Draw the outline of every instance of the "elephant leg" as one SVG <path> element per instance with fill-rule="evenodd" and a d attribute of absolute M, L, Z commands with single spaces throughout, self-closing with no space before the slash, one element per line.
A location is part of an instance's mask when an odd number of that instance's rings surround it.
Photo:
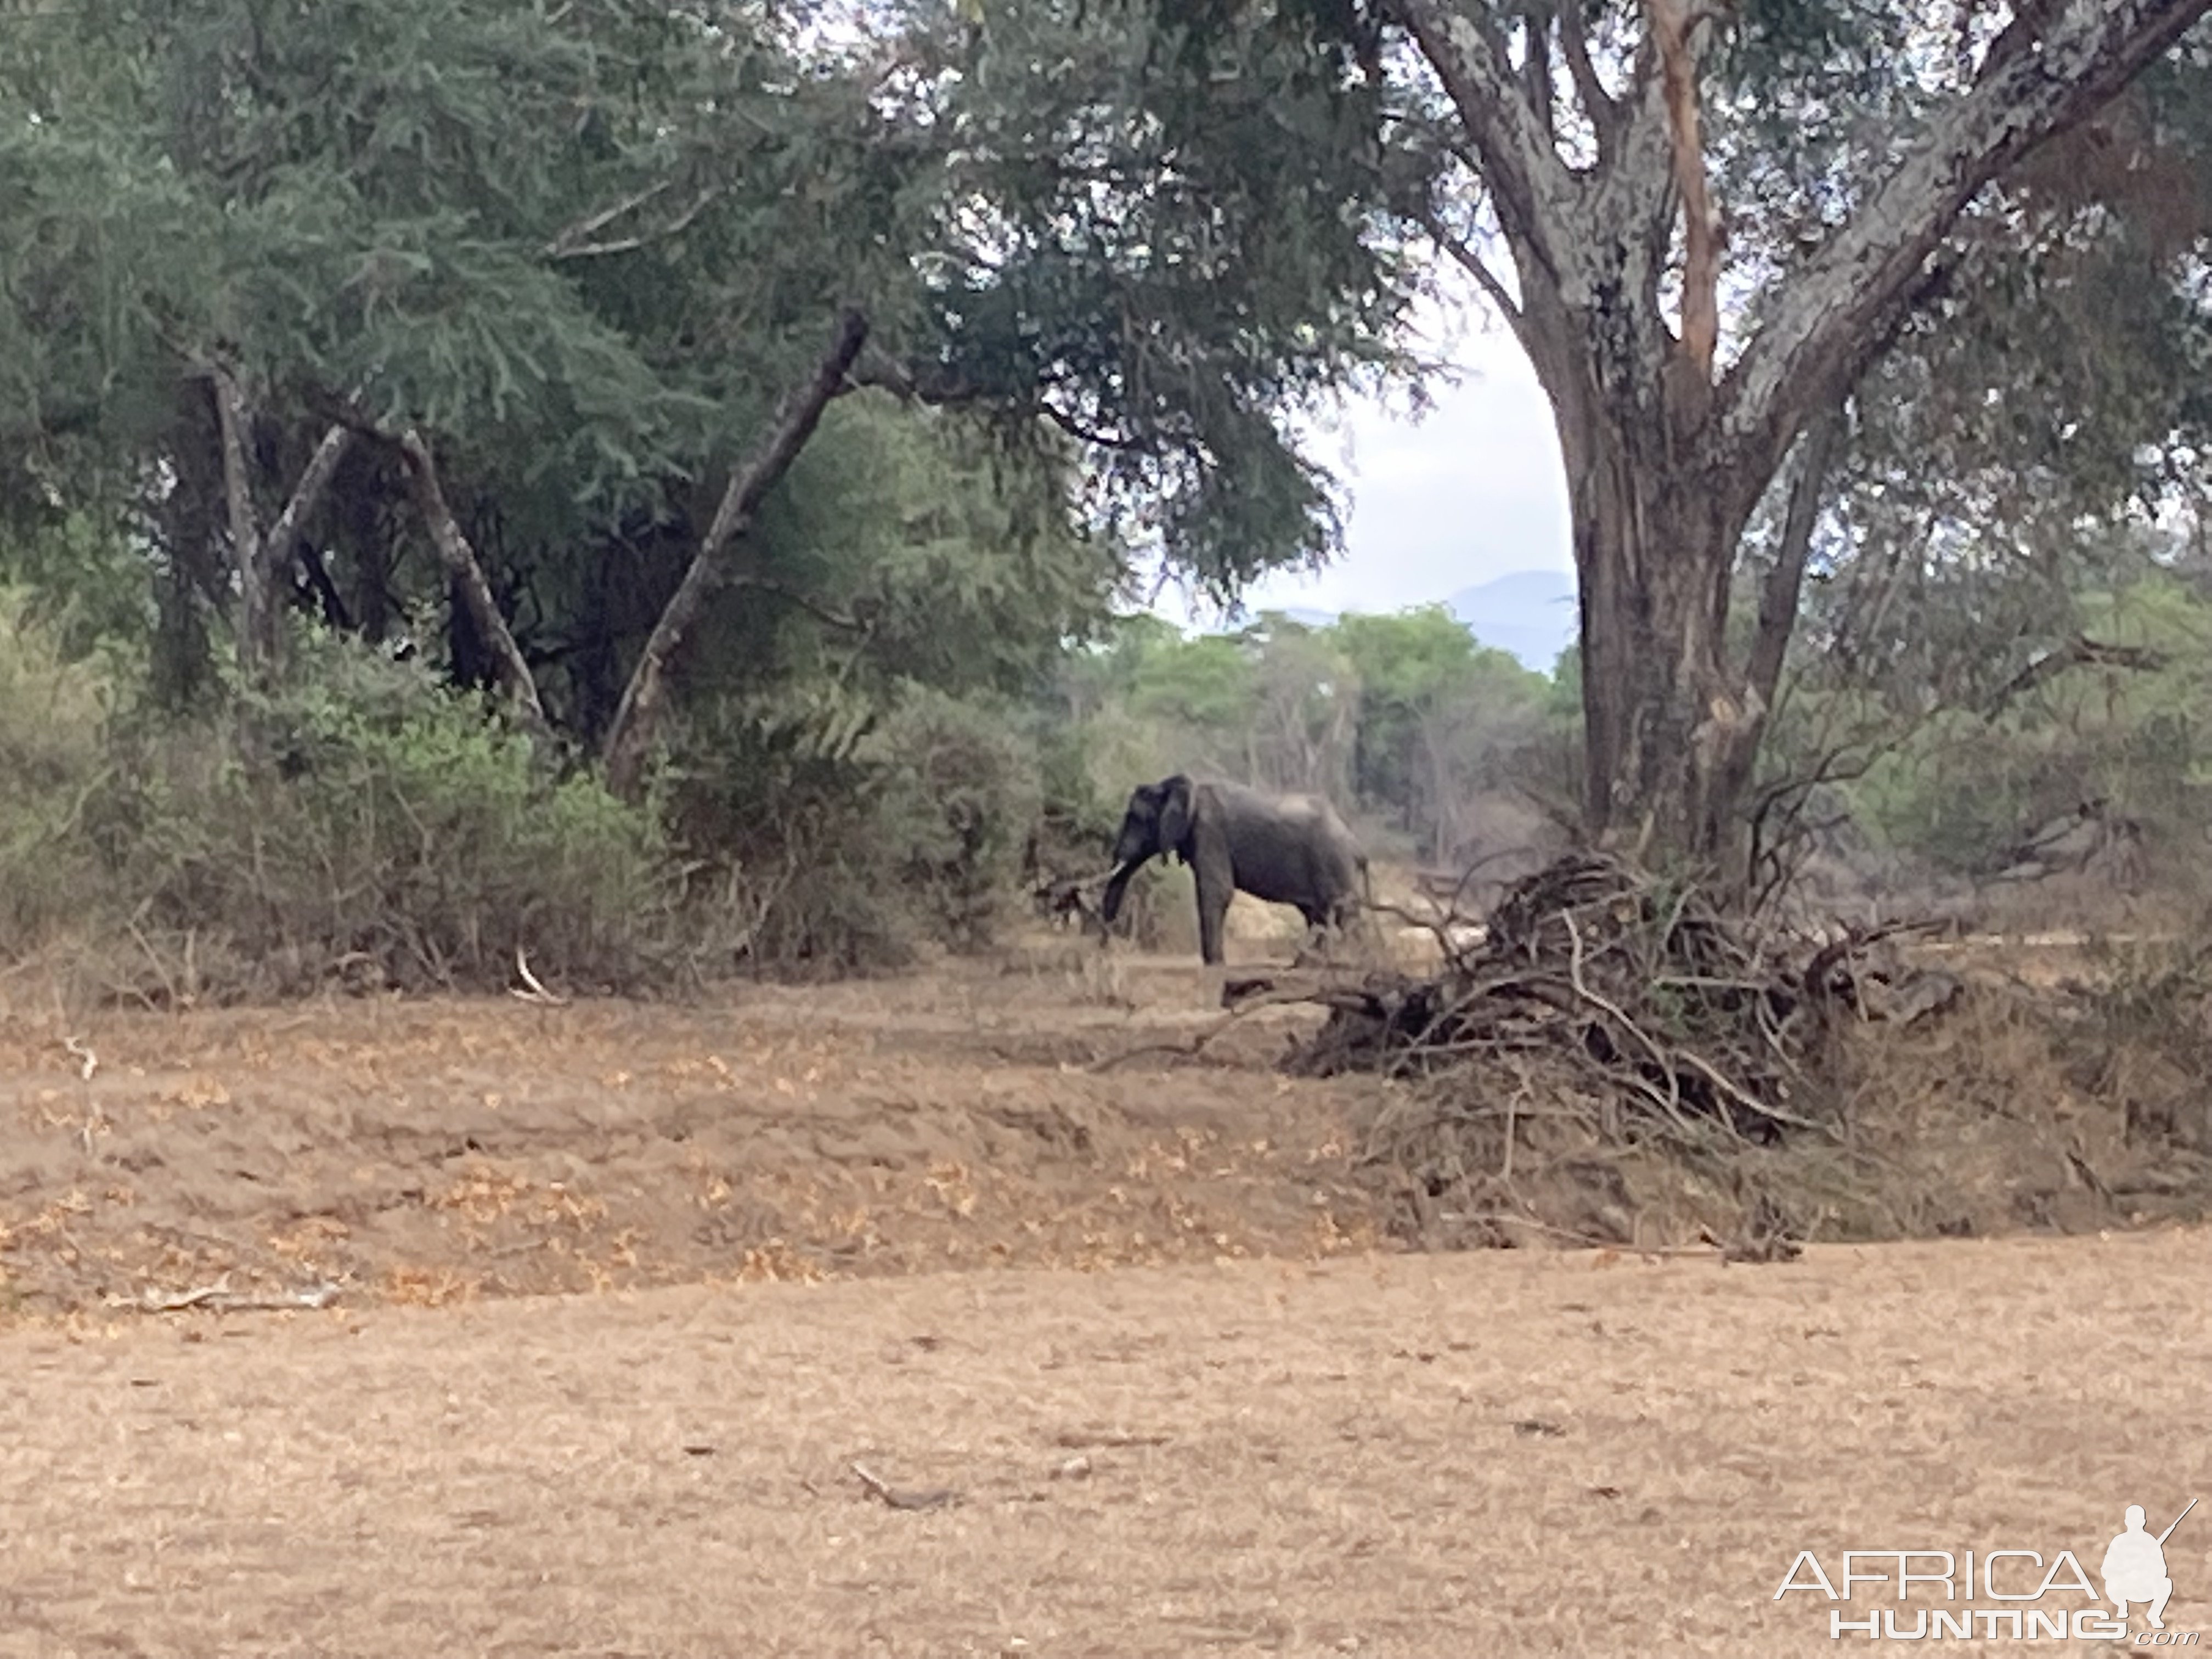
<path fill-rule="evenodd" d="M 1223 937 L 1226 912 L 1234 891 L 1228 884 L 1207 879 L 1202 873 L 1198 884 L 1198 916 L 1202 960 L 1208 965 L 1220 965 L 1224 961 Z"/>

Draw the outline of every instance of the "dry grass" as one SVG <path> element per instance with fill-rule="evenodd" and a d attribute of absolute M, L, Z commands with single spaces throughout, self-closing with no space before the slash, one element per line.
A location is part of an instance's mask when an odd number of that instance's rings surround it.
<path fill-rule="evenodd" d="M 2212 1485 L 2212 1416 L 2199 1382 L 2212 1354 L 2212 1237 L 2169 1232 L 2132 1238 L 1815 1249 L 1793 1266 L 1754 1269 L 1555 1252 L 917 1278 L 218 1321 L 191 1316 L 15 1334 L 0 1462 L 12 1500 L 4 1652 L 686 1654 L 746 1650 L 790 1656 L 1575 1655 L 1575 1659 L 1832 1653 L 1824 1601 L 1772 1596 L 1798 1548 L 2070 1548 L 2092 1565 L 2130 1501 L 2165 1516 Z M 2212 1625 L 2212 1552 L 2186 1525 L 2169 1547 L 2174 1629 Z M 901 1491 L 951 1488 L 960 1501 L 921 1512 L 888 1508 L 851 1474 L 855 1462 Z"/>
<path fill-rule="evenodd" d="M 2204 1232 L 1810 1249 L 1792 1265 L 1753 1268 L 1606 1250 L 1376 1255 L 1393 1212 L 1357 1175 L 1358 1127 L 1402 1090 L 1374 1079 L 1291 1079 L 1275 1067 L 1317 1013 L 1277 1007 L 1187 1053 L 1219 1019 L 1198 965 L 1048 942 L 1005 963 L 807 992 L 750 987 L 692 1007 L 447 1000 L 0 1022 L 0 1336 L 13 1383 L 0 1409 L 0 1475 L 13 1496 L 2 1653 L 673 1653 L 1096 1655 L 1832 1653 L 1822 1607 L 1771 1596 L 1798 1547 L 2100 1547 L 2129 1501 L 2167 1515 L 2211 1482 Z M 2172 1080 L 2147 1061 L 2100 1070 L 2077 1024 L 2054 1047 L 2047 1006 L 1994 980 L 1954 1014 L 1841 1059 L 1850 1140 L 1717 1187 L 1679 1159 L 1559 1159 L 1560 1203 L 1618 1206 L 1620 1237 L 1673 1240 L 1777 1192 L 1812 1234 L 2093 1226 L 2172 1212 L 2129 1113 Z M 224 1283 L 243 1294 L 339 1284 L 327 1312 L 146 1315 L 109 1300 Z M 2177 1629 L 2212 1623 L 2212 1560 L 2186 1528 L 2172 1552 Z M 900 1491 L 953 1488 L 963 1501 L 923 1512 L 887 1508 L 850 1475 L 855 1460 Z M 2140 1024 L 2179 995 L 2162 980 L 2125 1006 Z"/>

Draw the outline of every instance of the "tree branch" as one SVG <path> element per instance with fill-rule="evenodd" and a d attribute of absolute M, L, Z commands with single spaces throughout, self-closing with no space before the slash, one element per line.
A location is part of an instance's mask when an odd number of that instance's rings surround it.
<path fill-rule="evenodd" d="M 933 407 L 946 407 L 981 401 L 985 395 L 984 390 L 942 364 L 930 364 L 919 372 L 870 345 L 847 376 L 851 386 L 886 391 L 903 402 L 917 402 Z"/>
<path fill-rule="evenodd" d="M 1142 453 L 1149 447 L 1141 440 L 1112 434 L 1094 428 L 1079 416 L 1048 402 L 1041 400 L 1035 407 L 1044 419 L 1081 442 L 1097 448 L 1127 453 Z"/>
<path fill-rule="evenodd" d="M 1449 229 L 1431 208 L 1422 212 L 1419 221 L 1433 241 L 1472 277 L 1524 349 L 1533 351 L 1526 331 L 1528 323 L 1518 306 L 1482 257 Z"/>
<path fill-rule="evenodd" d="M 1717 290 L 1723 242 L 1719 217 L 1711 200 L 1701 136 L 1697 47 L 1692 39 L 1703 19 L 1692 16 L 1683 0 L 1645 0 L 1650 32 L 1659 55 L 1672 154 L 1674 182 L 1682 206 L 1685 235 L 1680 347 L 1698 386 L 1710 386 L 1718 335 Z"/>
<path fill-rule="evenodd" d="M 672 186 L 670 180 L 663 179 L 590 214 L 563 228 L 547 242 L 542 251 L 545 257 L 556 259 L 568 257 L 573 249 L 618 218 L 653 201 Z"/>
<path fill-rule="evenodd" d="M 1972 88 L 1932 118 L 1923 138 L 1780 291 L 1780 302 L 1723 382 L 1724 428 L 1753 462 L 1771 465 L 1788 447 L 1806 412 L 1841 399 L 1880 344 L 1878 321 L 1911 283 L 1959 214 L 1984 185 L 2039 143 L 2093 113 L 2212 6 L 2212 0 L 2046 0 L 2012 25 L 2033 29 L 1993 48 Z"/>
<path fill-rule="evenodd" d="M 1531 109 L 1545 134 L 1556 150 L 1557 135 L 1553 78 L 1550 57 L 1550 30 L 1547 20 L 1532 15 L 1522 19 L 1522 60 L 1520 78 Z"/>
<path fill-rule="evenodd" d="M 397 452 L 405 465 L 412 494 L 437 557 L 460 593 L 472 621 L 494 659 L 500 689 L 518 720 L 534 739 L 547 740 L 552 733 L 530 670 L 486 580 L 481 562 L 452 511 L 430 447 L 411 425 L 396 433 L 383 428 L 351 398 L 316 392 L 310 399 L 332 422 Z"/>
<path fill-rule="evenodd" d="M 220 452 L 234 567 L 246 590 L 246 610 L 253 611 L 253 587 L 258 576 L 260 538 L 257 514 L 252 501 L 249 471 L 245 454 L 246 435 L 250 419 L 243 392 L 234 376 L 221 365 L 209 364 L 205 369 L 217 418 Z"/>
<path fill-rule="evenodd" d="M 350 441 L 343 426 L 334 423 L 324 434 L 274 526 L 264 537 L 254 503 L 248 452 L 252 415 L 237 376 L 222 364 L 204 361 L 198 367 L 209 380 L 216 410 L 234 562 L 240 588 L 235 629 L 242 665 L 250 680 L 265 684 L 275 674 L 282 643 L 278 623 L 280 578 L 293 556 L 303 523 L 320 502 Z"/>
<path fill-rule="evenodd" d="M 1502 37 L 1477 14 L 1463 11 L 1447 0 L 1382 0 L 1383 9 L 1408 31 L 1442 81 L 1477 151 L 1483 176 L 1507 234 L 1535 255 L 1557 276 L 1562 252 L 1553 246 L 1553 231 L 1565 222 L 1576 184 L 1511 66 Z"/>
<path fill-rule="evenodd" d="M 2094 641 L 2083 635 L 2076 638 L 2037 659 L 2001 687 L 1984 705 L 1981 712 L 1986 720 L 1995 720 L 2018 698 L 2075 667 L 2094 665 L 2142 672 L 2157 672 L 2168 665 L 2166 653 L 2148 647 L 2130 647 Z"/>
<path fill-rule="evenodd" d="M 1622 112 L 1620 103 L 1605 89 L 1594 65 L 1581 0 L 1559 0 L 1558 13 L 1561 49 L 1580 102 L 1596 137 L 1600 168 L 1608 165 L 1616 149 Z"/>
<path fill-rule="evenodd" d="M 1814 421 L 1804 437 L 1798 473 L 1792 483 L 1776 560 L 1762 587 L 1754 635 L 1747 665 L 1746 681 L 1763 708 L 1774 708 L 1780 676 L 1796 622 L 1813 535 L 1844 427 L 1842 410 L 1832 409 Z"/>
<path fill-rule="evenodd" d="M 268 568 L 261 560 L 261 517 L 254 509 L 252 475 L 246 464 L 246 441 L 252 420 L 237 377 L 220 362 L 205 362 L 209 393 L 215 400 L 215 428 L 223 459 L 223 501 L 230 511 L 230 563 L 239 577 L 239 606 L 235 623 L 240 665 L 252 684 L 268 684 L 276 655 L 276 598 L 264 587 Z"/>
<path fill-rule="evenodd" d="M 569 240 L 574 231 L 565 231 L 544 249 L 545 256 L 557 261 L 605 256 L 635 251 L 657 241 L 666 240 L 687 229 L 712 203 L 725 192 L 719 185 L 709 188 L 668 223 L 626 237 L 605 241 L 579 242 Z M 631 202 L 634 206 L 665 187 L 658 186 Z"/>
<path fill-rule="evenodd" d="M 547 738 L 551 732 L 529 667 L 491 592 L 479 561 L 450 508 L 431 451 L 416 429 L 410 426 L 392 439 L 406 464 L 412 491 L 437 555 L 461 592 L 473 623 L 494 657 L 501 688 L 514 712 L 534 738 Z"/>
<path fill-rule="evenodd" d="M 644 768 L 665 710 L 668 672 L 714 591 L 730 580 L 724 561 L 729 547 L 747 534 L 760 504 L 802 452 L 831 400 L 849 386 L 848 377 L 866 339 L 869 326 L 864 313 L 849 307 L 841 313 L 834 338 L 807 380 L 788 392 L 760 449 L 731 476 L 715 514 L 679 586 L 654 625 L 618 703 L 601 753 L 609 787 L 620 795 L 634 795 L 642 781 Z"/>
<path fill-rule="evenodd" d="M 275 578 L 293 557 L 304 523 L 321 501 L 351 442 L 352 434 L 343 424 L 333 422 L 327 428 L 301 474 L 301 479 L 267 536 L 263 551 L 273 585 Z"/>

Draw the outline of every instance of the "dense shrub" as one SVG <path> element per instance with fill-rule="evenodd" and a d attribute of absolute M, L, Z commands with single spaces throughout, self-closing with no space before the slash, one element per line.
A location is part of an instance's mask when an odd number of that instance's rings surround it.
<path fill-rule="evenodd" d="M 108 775 L 105 734 L 116 697 L 112 666 L 90 657 L 65 657 L 57 633 L 33 618 L 21 594 L 0 589 L 0 950 L 19 951 L 55 933 L 96 901 L 100 881 L 82 837 L 82 817 Z"/>
<path fill-rule="evenodd" d="M 422 669 L 347 643 L 313 641 L 283 690 L 240 700 L 227 725 L 112 716 L 96 675 L 58 659 L 34 630 L 15 626 L 0 647 L 8 708 L 26 712 L 0 732 L 13 777 L 0 896 L 15 951 L 67 942 L 109 991 L 182 1000 L 292 993 L 321 985 L 497 988 L 513 982 L 518 951 L 543 977 L 574 986 L 639 987 L 680 963 L 674 865 L 649 811 L 623 805 L 588 778 L 562 778 L 474 700 L 442 690 Z"/>
<path fill-rule="evenodd" d="M 686 722 L 663 777 L 677 839 L 694 854 L 693 887 L 750 918 L 741 937 L 743 965 L 773 973 L 848 972 L 901 965 L 927 945 L 968 950 L 988 943 L 1007 913 L 1039 800 L 1034 748 L 995 702 L 963 700 L 909 682 L 884 707 L 828 686 L 723 704 Z"/>
<path fill-rule="evenodd" d="M 862 758 L 880 774 L 872 815 L 884 869 L 904 892 L 927 936 L 958 949 L 988 944 L 1003 916 L 1019 866 L 1025 835 L 1039 813 L 1036 753 L 1013 732 L 1005 714 L 916 685 L 909 690 L 862 746 Z"/>

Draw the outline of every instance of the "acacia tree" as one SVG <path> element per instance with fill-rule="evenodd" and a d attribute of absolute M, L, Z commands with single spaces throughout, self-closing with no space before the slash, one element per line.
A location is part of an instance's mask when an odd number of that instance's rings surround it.
<path fill-rule="evenodd" d="M 2185 33 L 2212 0 L 2033 0 L 2006 9 L 1971 1 L 1832 6 L 1813 0 L 1358 0 L 1316 10 L 1332 42 L 1350 42 L 1361 79 L 1396 88 L 1386 143 L 1433 156 L 1436 172 L 1393 198 L 1477 283 L 1525 350 L 1552 404 L 1565 463 L 1581 598 L 1585 816 L 1590 830 L 1668 856 L 1707 859 L 1724 849 L 1769 711 L 1755 672 L 1787 640 L 1795 604 L 1775 604 L 1748 655 L 1729 649 L 1734 580 L 1743 530 L 1796 450 L 1841 406 L 1913 307 L 1944 279 L 1963 214 L 2036 147 L 2093 116 Z"/>
<path fill-rule="evenodd" d="M 335 539 L 393 564 L 395 538 L 434 553 L 453 650 L 533 728 L 568 715 L 619 789 L 635 788 L 713 618 L 738 597 L 780 606 L 759 532 L 834 402 L 870 385 L 994 421 L 1015 495 L 1067 477 L 1079 445 L 1099 458 L 1084 499 L 1054 502 L 1133 532 L 1218 588 L 1322 546 L 1328 517 L 1324 484 L 1281 438 L 1282 404 L 1379 348 L 1402 294 L 1362 233 L 1313 212 L 1342 172 L 1343 112 L 1282 41 L 1269 42 L 1268 82 L 1153 125 L 1126 118 L 1152 43 L 1131 14 L 1033 17 L 984 36 L 933 5 L 878 8 L 823 31 L 815 9 L 595 0 L 538 9 L 471 0 L 273 9 L 255 1 L 94 0 L 74 15 L 98 42 L 0 66 L 0 92 L 36 117 L 0 131 L 0 200 L 20 177 L 53 212 L 0 257 L 0 331 L 64 341 L 71 318 L 118 318 L 162 421 L 116 446 L 134 476 L 179 480 L 161 505 L 167 554 L 183 550 L 204 598 L 234 615 L 242 654 L 270 663 L 295 544 L 311 575 Z M 541 702 L 517 572 L 532 565 L 599 620 L 587 722 Z M 158 198 L 165 236 L 106 240 L 103 202 Z M 7 428 L 48 439 L 47 397 Z M 116 340 L 83 380 L 112 386 Z M 111 426 L 117 400 L 93 392 L 94 424 Z M 19 388 L 0 368 L 0 417 Z M 55 315 L 24 304 L 52 289 Z"/>

